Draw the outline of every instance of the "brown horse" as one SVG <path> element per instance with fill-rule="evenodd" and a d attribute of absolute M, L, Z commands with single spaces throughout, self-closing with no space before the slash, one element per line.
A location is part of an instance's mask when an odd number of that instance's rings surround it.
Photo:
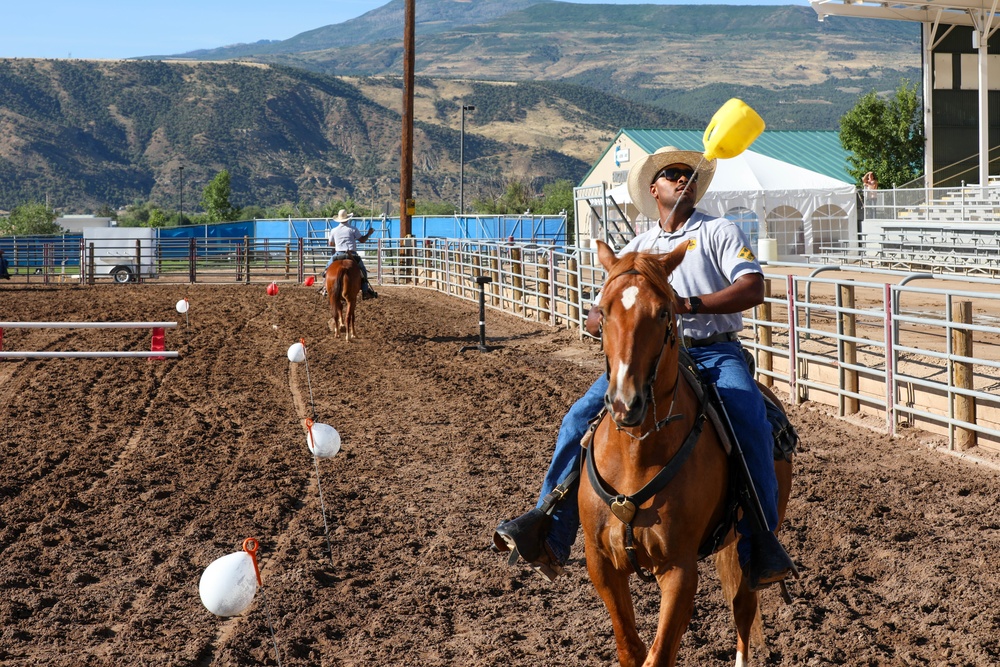
<path fill-rule="evenodd" d="M 336 327 L 335 332 L 338 338 L 342 330 L 345 334 L 345 340 L 350 341 L 352 337 L 356 337 L 355 328 L 355 308 L 362 283 L 362 275 L 360 267 L 356 261 L 348 258 L 334 261 L 327 270 L 325 276 L 325 284 L 332 312 L 332 326 Z"/>
<path fill-rule="evenodd" d="M 606 244 L 599 243 L 598 256 L 608 275 L 601 296 L 603 342 L 611 378 L 607 395 L 610 409 L 594 431 L 588 450 L 605 493 L 635 494 L 669 465 L 677 452 L 682 451 L 669 482 L 637 508 L 621 496 L 610 504 L 598 496 L 588 474 L 582 474 L 578 501 L 585 538 L 586 560 L 590 577 L 611 616 L 620 664 L 626 667 L 674 666 L 681 638 L 690 621 L 698 582 L 699 547 L 710 542 L 711 533 L 725 522 L 729 484 L 729 461 L 711 420 L 703 420 L 700 398 L 679 369 L 680 334 L 676 330 L 677 299 L 667 279 L 684 258 L 686 243 L 668 254 L 629 253 L 618 259 Z M 731 602 L 738 634 L 736 666 L 748 665 L 752 630 L 755 644 L 762 643 L 757 594 L 750 591 L 737 561 L 734 533 L 731 529 L 715 558 L 725 597 Z M 651 573 L 661 590 L 658 630 L 649 651 L 637 633 L 629 580 L 632 571 Z M 779 516 L 783 518 L 791 483 L 791 464 L 783 460 L 776 463 L 779 491 Z M 625 548 L 630 540 L 635 551 Z"/>

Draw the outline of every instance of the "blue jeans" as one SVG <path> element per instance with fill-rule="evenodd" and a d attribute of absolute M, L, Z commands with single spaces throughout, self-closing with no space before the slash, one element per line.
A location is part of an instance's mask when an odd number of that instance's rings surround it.
<path fill-rule="evenodd" d="M 581 398 L 576 401 L 564 417 L 557 438 L 557 442 L 549 468 L 544 478 L 539 500 L 536 507 L 540 507 L 545 496 L 575 470 L 579 469 L 582 450 L 579 443 L 586 432 L 590 421 L 596 417 L 604 406 L 604 397 L 609 385 L 607 376 L 602 374 Z M 568 494 L 556 505 L 552 514 L 553 521 L 549 532 L 548 543 L 561 563 L 566 561 L 576 537 L 580 524 L 577 500 L 578 483 L 575 483 Z"/>
<path fill-rule="evenodd" d="M 324 275 L 335 260 L 348 258 L 352 259 L 357 263 L 361 271 L 363 280 L 363 284 L 368 285 L 369 281 L 368 272 L 363 261 L 359 255 L 339 252 L 335 252 L 331 257 L 324 271 Z"/>
<path fill-rule="evenodd" d="M 778 492 L 773 459 L 773 440 L 762 396 L 749 372 L 739 342 L 725 342 L 709 346 L 688 349 L 689 353 L 698 364 L 705 382 L 715 382 L 726 408 L 735 432 L 739 435 L 741 446 L 770 530 L 778 528 L 777 508 Z M 600 412 L 608 385 L 607 377 L 603 374 L 572 407 L 563 419 L 552 460 L 544 480 L 538 504 L 555 486 L 580 465 L 580 441 L 590 421 Z M 579 528 L 579 515 L 575 484 L 573 491 L 556 505 L 548 541 L 556 556 L 563 561 L 567 558 Z M 749 540 L 740 539 L 738 546 L 741 564 L 749 560 Z M 752 532 L 751 521 L 742 518 L 737 527 L 741 536 L 749 536 Z"/>

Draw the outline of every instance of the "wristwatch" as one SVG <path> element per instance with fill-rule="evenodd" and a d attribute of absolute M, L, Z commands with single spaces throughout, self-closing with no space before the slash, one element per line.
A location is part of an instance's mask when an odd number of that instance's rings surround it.
<path fill-rule="evenodd" d="M 702 300 L 696 296 L 692 296 L 688 298 L 689 313 L 693 315 L 697 314 L 703 304 Z"/>

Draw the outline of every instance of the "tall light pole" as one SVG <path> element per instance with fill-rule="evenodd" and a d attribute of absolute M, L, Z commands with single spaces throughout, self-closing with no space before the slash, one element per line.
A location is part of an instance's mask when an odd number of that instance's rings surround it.
<path fill-rule="evenodd" d="M 184 187 L 183 174 L 184 166 L 179 166 L 179 179 L 180 183 L 179 194 L 179 217 L 178 224 L 183 226 L 183 191 Z"/>
<path fill-rule="evenodd" d="M 465 129 L 465 115 L 466 111 L 474 111 L 476 106 L 463 104 L 461 108 L 461 127 L 460 150 L 460 202 L 459 211 L 461 216 L 465 216 L 464 195 L 464 151 Z"/>

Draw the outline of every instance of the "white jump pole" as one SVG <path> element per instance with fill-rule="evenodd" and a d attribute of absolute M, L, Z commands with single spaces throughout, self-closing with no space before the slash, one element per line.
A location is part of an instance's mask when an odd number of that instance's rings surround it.
<path fill-rule="evenodd" d="M 98 351 L 56 352 L 34 351 L 18 351 L 12 352 L 0 351 L 0 358 L 18 359 L 31 358 L 143 358 L 158 358 L 163 357 L 178 358 L 180 354 L 176 351 Z"/>
<path fill-rule="evenodd" d="M 0 322 L 0 328 L 173 328 L 177 326 L 177 322 L 72 322 L 64 321 L 62 322 Z"/>
<path fill-rule="evenodd" d="M 162 346 L 163 329 L 176 327 L 178 322 L 83 322 L 59 321 L 57 322 L 0 322 L 0 359 L 53 358 L 178 358 L 179 352 L 159 349 L 157 345 Z M 3 330 L 12 328 L 29 329 L 54 328 L 99 329 L 151 329 L 154 333 L 154 350 L 148 351 L 3 351 Z"/>

